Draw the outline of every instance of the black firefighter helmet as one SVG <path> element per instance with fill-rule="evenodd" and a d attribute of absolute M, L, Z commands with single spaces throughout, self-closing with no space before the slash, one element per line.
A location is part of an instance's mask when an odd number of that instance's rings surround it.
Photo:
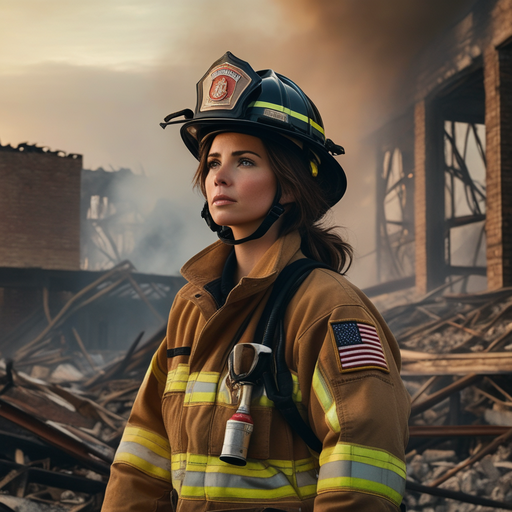
<path fill-rule="evenodd" d="M 212 65 L 197 84 L 197 102 L 195 112 L 187 109 L 168 115 L 161 125 L 164 129 L 168 124 L 182 123 L 181 136 L 187 147 L 195 157 L 199 159 L 199 146 L 202 139 L 209 133 L 230 131 L 246 133 L 260 137 L 270 137 L 274 139 L 278 134 L 283 136 L 285 140 L 294 142 L 293 147 L 300 146 L 303 153 L 310 162 L 312 172 L 324 194 L 329 206 L 336 204 L 344 195 L 347 183 L 345 174 L 341 166 L 333 156 L 343 154 L 345 150 L 325 137 L 324 127 L 320 114 L 314 104 L 293 81 L 271 70 L 254 71 L 248 63 L 228 52 Z M 185 119 L 175 120 L 183 115 Z"/>

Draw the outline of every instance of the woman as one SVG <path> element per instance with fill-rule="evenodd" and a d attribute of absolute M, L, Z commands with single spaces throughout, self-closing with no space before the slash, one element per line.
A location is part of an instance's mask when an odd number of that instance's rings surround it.
<path fill-rule="evenodd" d="M 407 442 L 408 396 L 399 377 L 400 357 L 396 341 L 372 303 L 339 273 L 351 263 L 351 248 L 334 233 L 318 224 L 322 217 L 346 192 L 345 174 L 331 153 L 340 154 L 344 150 L 325 138 L 319 112 L 296 84 L 270 70 L 255 73 L 249 64 L 228 53 L 214 63 L 198 84 L 198 102 L 195 113 L 185 110 L 167 117 L 164 127 L 182 114 L 186 118 L 181 131 L 185 144 L 200 161 L 195 180 L 207 199 L 202 215 L 221 239 L 191 259 L 181 270 L 188 283 L 178 294 L 170 312 L 167 336 L 154 358 L 137 397 L 114 462 L 103 511 L 154 510 L 204 511 L 208 510 L 397 511 L 405 488 L 404 450 Z M 333 269 L 319 268 L 312 271 L 292 298 L 284 315 L 285 359 L 293 380 L 293 401 L 319 442 L 318 453 L 312 449 L 274 406 L 261 385 L 255 387 L 250 405 L 254 424 L 245 467 L 221 461 L 227 423 L 239 405 L 240 398 L 227 369 L 228 358 L 235 343 L 251 343 L 276 279 L 288 264 L 306 257 L 326 264 Z"/>

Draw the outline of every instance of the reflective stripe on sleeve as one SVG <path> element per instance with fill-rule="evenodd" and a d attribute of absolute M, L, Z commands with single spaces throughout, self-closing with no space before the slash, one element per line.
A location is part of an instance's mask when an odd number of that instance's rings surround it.
<path fill-rule="evenodd" d="M 148 373 L 151 372 L 160 383 L 163 384 L 166 382 L 166 374 L 160 367 L 158 363 L 157 353 L 155 353 L 152 358 L 151 363 L 148 369 Z"/>
<path fill-rule="evenodd" d="M 165 388 L 164 393 L 173 392 L 185 392 L 188 381 L 189 375 L 189 364 L 179 364 L 177 368 L 168 372 L 167 376 L 167 380 Z"/>
<path fill-rule="evenodd" d="M 325 418 L 327 425 L 335 432 L 339 434 L 341 430 L 337 413 L 336 403 L 325 378 L 318 364 L 317 363 L 313 376 L 312 384 L 313 390 L 325 414 Z"/>
<path fill-rule="evenodd" d="M 186 454 L 186 466 L 183 472 L 183 454 L 172 455 L 173 474 L 176 468 L 182 480 L 178 495 L 183 499 L 209 499 L 218 500 L 227 499 L 248 500 L 246 501 L 285 498 L 305 499 L 316 495 L 317 479 L 317 462 L 314 458 L 298 461 L 285 461 L 277 460 L 261 461 L 249 460 L 246 466 L 240 467 L 224 463 L 216 457 L 191 454 Z"/>
<path fill-rule="evenodd" d="M 125 463 L 130 465 L 142 472 L 160 480 L 171 481 L 170 447 L 167 439 L 151 431 L 137 427 L 127 427 L 124 432 L 122 439 L 115 456 L 114 463 Z"/>
<path fill-rule="evenodd" d="M 349 490 L 369 493 L 381 496 L 398 506 L 401 502 L 405 491 L 406 473 L 405 463 L 391 454 L 385 451 L 358 445 L 345 443 L 338 443 L 335 447 L 323 450 L 320 459 L 320 468 L 318 486 L 318 493 L 340 490 Z"/>

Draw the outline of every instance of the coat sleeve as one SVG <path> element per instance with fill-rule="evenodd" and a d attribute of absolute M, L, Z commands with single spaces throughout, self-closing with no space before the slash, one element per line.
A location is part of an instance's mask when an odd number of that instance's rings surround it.
<path fill-rule="evenodd" d="M 113 463 L 103 505 L 102 512 L 143 512 L 171 510 L 170 495 L 172 490 L 171 477 L 171 452 L 161 413 L 161 398 L 164 391 L 166 380 L 166 340 L 164 340 L 152 360 L 136 398 Z"/>
<path fill-rule="evenodd" d="M 334 308 L 330 313 L 314 322 L 298 340 L 295 356 L 301 389 L 307 389 L 306 402 L 310 425 L 324 446 L 321 453 L 315 512 L 341 511 L 348 512 L 365 510 L 395 512 L 399 509 L 405 489 L 405 449 L 408 439 L 409 396 L 399 376 L 400 364 L 398 346 L 382 319 L 361 304 Z M 355 341 L 358 347 L 352 348 Z"/>

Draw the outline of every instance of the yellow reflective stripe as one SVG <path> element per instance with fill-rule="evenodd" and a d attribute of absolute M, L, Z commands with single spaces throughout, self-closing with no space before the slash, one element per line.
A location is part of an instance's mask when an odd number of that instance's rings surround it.
<path fill-rule="evenodd" d="M 130 435 L 124 434 L 121 442 L 131 442 L 136 443 L 150 450 L 160 456 L 165 458 L 165 457 L 169 458 L 170 452 L 170 447 L 162 447 L 155 443 L 150 440 L 146 439 L 136 435 Z"/>
<path fill-rule="evenodd" d="M 320 459 L 320 468 L 318 486 L 318 493 L 336 490 L 347 489 L 380 495 L 397 505 L 401 503 L 402 497 L 405 492 L 406 469 L 404 462 L 388 452 L 359 445 L 344 443 L 338 443 L 336 446 L 323 450 Z"/>
<path fill-rule="evenodd" d="M 114 464 L 122 462 L 128 464 L 145 473 L 156 478 L 167 481 L 171 481 L 171 475 L 169 471 L 162 468 L 158 466 L 152 464 L 146 460 L 142 458 L 127 452 L 122 452 L 115 456 Z"/>
<path fill-rule="evenodd" d="M 338 477 L 340 478 L 323 479 L 319 481 L 317 488 L 320 495 L 323 492 L 329 492 L 333 490 L 338 490 L 342 489 L 359 491 L 373 494 L 377 494 L 389 500 L 398 506 L 401 504 L 403 495 L 387 486 L 376 482 L 372 482 L 368 480 L 358 478 L 346 477 Z"/>
<path fill-rule="evenodd" d="M 160 383 L 163 384 L 166 382 L 166 374 L 159 366 L 158 362 L 157 353 L 155 353 L 151 361 L 151 363 L 148 369 L 148 372 L 151 372 Z"/>
<path fill-rule="evenodd" d="M 182 482 L 185 476 L 186 472 L 186 463 L 187 453 L 180 453 L 171 456 L 171 475 L 173 488 L 180 494 Z"/>
<path fill-rule="evenodd" d="M 220 384 L 218 387 L 218 392 L 216 397 L 216 401 L 217 403 L 226 404 L 231 404 L 231 393 L 227 386 L 226 382 L 226 378 L 225 377 L 220 380 Z"/>
<path fill-rule="evenodd" d="M 280 105 L 267 102 L 260 101 L 256 101 L 249 104 L 248 108 L 254 107 L 257 108 L 269 108 L 281 112 L 285 113 L 289 115 L 306 123 L 308 123 L 312 126 L 323 135 L 325 135 L 324 129 L 317 123 L 311 119 L 304 115 L 289 109 Z"/>
<path fill-rule="evenodd" d="M 346 443 L 338 443 L 333 447 L 324 449 L 320 455 L 320 466 L 332 461 L 345 460 L 359 461 L 371 464 L 383 468 L 392 470 L 404 478 L 406 477 L 406 466 L 404 462 L 390 453 L 383 450 L 376 449 L 354 444 Z"/>
<path fill-rule="evenodd" d="M 185 405 L 193 403 L 214 403 L 216 399 L 217 387 L 220 375 L 218 372 L 195 372 L 190 375 L 186 388 L 186 392 L 184 401 Z"/>
<path fill-rule="evenodd" d="M 134 436 L 138 436 L 142 439 L 146 439 L 151 442 L 170 453 L 170 446 L 167 438 L 156 433 L 152 431 L 139 427 L 131 426 L 127 426 L 124 431 L 123 436 L 123 440 L 126 435 Z"/>
<path fill-rule="evenodd" d="M 267 397 L 266 392 L 263 386 L 260 389 L 262 395 L 254 397 L 252 401 L 252 405 L 257 405 L 267 407 L 274 407 L 274 402 Z M 293 383 L 292 398 L 296 403 L 300 404 L 302 401 L 302 394 L 300 389 L 298 377 L 293 373 L 291 373 Z"/>
<path fill-rule="evenodd" d="M 128 426 L 124 431 L 122 439 L 115 456 L 114 463 L 126 463 L 147 474 L 153 477 L 169 481 L 171 477 L 170 451 L 170 447 L 167 439 L 151 431 L 137 427 Z"/>
<path fill-rule="evenodd" d="M 176 369 L 170 371 L 167 376 L 167 380 L 165 388 L 164 393 L 171 392 L 185 392 L 188 380 L 189 374 L 189 365 L 183 363 L 178 365 Z"/>
<path fill-rule="evenodd" d="M 295 461 L 277 460 L 258 461 L 250 459 L 245 467 L 234 466 L 224 463 L 216 457 L 193 454 L 186 454 L 187 461 L 183 479 L 178 491 L 181 498 L 196 499 L 200 498 L 217 499 L 234 498 L 240 500 L 271 499 L 297 497 L 302 499 L 316 495 L 317 470 L 318 462 L 312 458 Z M 183 468 L 183 462 L 184 454 L 173 454 L 171 464 L 173 473 Z"/>
<path fill-rule="evenodd" d="M 317 459 L 310 457 L 310 458 L 299 460 L 283 460 L 269 459 L 267 460 L 268 464 L 278 469 L 285 474 L 289 476 L 293 475 L 295 471 L 296 472 L 307 472 L 318 469 L 319 464 Z"/>
<path fill-rule="evenodd" d="M 318 364 L 317 364 L 313 375 L 312 388 L 325 414 L 325 418 L 327 423 L 334 432 L 339 433 L 341 432 L 341 430 L 337 413 L 336 403 L 328 385 L 322 373 Z"/>

